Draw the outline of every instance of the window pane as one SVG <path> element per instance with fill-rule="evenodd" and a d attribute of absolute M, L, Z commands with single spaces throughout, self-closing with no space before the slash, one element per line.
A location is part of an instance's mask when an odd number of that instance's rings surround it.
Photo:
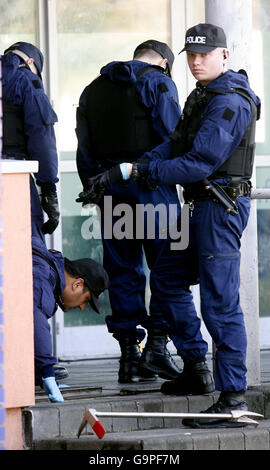
<path fill-rule="evenodd" d="M 61 160 L 74 159 L 77 142 L 74 130 L 75 126 L 76 107 L 80 96 L 83 90 L 99 73 L 101 67 L 112 60 L 131 60 L 135 48 L 140 42 L 152 38 L 170 43 L 170 0 L 164 0 L 80 0 L 74 9 L 74 0 L 57 0 L 57 24 L 59 94 L 58 117 L 61 124 L 58 129 L 58 143 Z M 152 15 L 148 12 L 159 12 Z"/>
<path fill-rule="evenodd" d="M 27 42 L 37 45 L 37 4 L 36 0 L 1 0 L 0 7 L 0 53 L 4 53 L 5 48 L 16 42 L 21 40 Z"/>
<path fill-rule="evenodd" d="M 76 109 L 80 95 L 85 87 L 98 75 L 101 67 L 112 60 L 128 60 L 132 58 L 134 49 L 139 43 L 151 38 L 170 43 L 170 0 L 134 0 L 130 2 L 123 0 L 82 0 L 76 3 L 75 9 L 73 0 L 57 0 L 57 31 L 59 95 L 58 112 L 59 123 L 58 130 L 58 149 L 62 160 L 74 159 L 77 145 L 75 132 L 76 122 Z M 91 231 L 91 220 L 97 220 L 97 215 L 81 212 L 81 205 L 74 202 L 82 188 L 77 173 L 63 173 L 61 179 L 62 201 L 62 223 L 63 251 L 64 255 L 73 259 L 91 256 L 97 261 L 102 263 L 103 250 L 101 239 L 89 239 L 89 231 Z M 104 314 L 98 315 L 91 311 L 82 312 L 78 309 L 64 314 L 65 326 L 74 326 L 104 323 L 104 316 L 110 314 L 110 306 L 107 292 L 103 294 L 101 307 Z M 149 291 L 145 301 L 149 302 Z M 153 15 L 148 13 L 154 11 Z"/>
<path fill-rule="evenodd" d="M 257 124 L 256 142 L 257 140 L 256 153 L 259 155 L 266 154 L 270 154 L 270 136 L 269 132 L 270 120 L 270 110 L 268 104 L 270 101 L 269 78 L 270 74 L 270 57 L 269 53 L 270 31 L 270 4 L 269 0 L 253 0 L 253 21 L 252 56 L 251 83 L 252 87 L 260 98 L 262 102 L 261 118 Z"/>
<path fill-rule="evenodd" d="M 270 112 L 268 104 L 270 100 L 269 82 L 270 64 L 270 58 L 268 50 L 268 46 L 270 39 L 270 5 L 269 0 L 253 0 L 253 41 L 252 64 L 252 79 L 251 83 L 254 89 L 261 99 L 262 105 L 261 119 L 257 124 L 256 143 L 256 155 L 270 154 L 270 136 L 268 131 L 270 124 Z M 257 217 L 258 239 L 258 259 L 259 281 L 259 306 L 260 316 L 270 316 L 270 275 L 269 271 L 270 257 L 270 199 L 264 199 L 262 200 L 257 200 Z M 257 167 L 256 172 L 256 186 L 259 188 L 270 188 L 270 167 Z"/>
<path fill-rule="evenodd" d="M 75 259 L 90 257 L 98 262 L 102 264 L 103 252 L 101 238 L 91 239 L 92 225 L 94 220 L 95 227 L 99 227 L 99 223 L 95 208 L 87 209 L 82 209 L 81 204 L 76 203 L 75 200 L 81 190 L 81 185 L 78 177 L 76 173 L 64 173 L 61 177 L 62 213 L 62 251 L 64 256 L 72 260 Z M 83 312 L 78 309 L 74 309 L 64 314 L 64 326 L 79 326 L 93 324 L 103 324 L 105 315 L 110 314 L 110 306 L 108 298 L 108 291 L 100 296 L 100 309 L 103 314 L 96 314 L 89 305 Z"/>

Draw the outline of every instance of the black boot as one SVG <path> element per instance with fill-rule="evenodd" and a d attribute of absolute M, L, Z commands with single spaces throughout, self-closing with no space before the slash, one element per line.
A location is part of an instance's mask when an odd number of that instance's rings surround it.
<path fill-rule="evenodd" d="M 118 378 L 118 383 L 134 383 L 144 381 L 154 381 L 158 378 L 153 373 L 139 374 L 138 369 L 139 362 L 141 355 L 140 349 L 139 348 L 138 341 L 130 338 L 124 338 L 119 341 L 120 346 L 121 350 L 120 364 Z"/>
<path fill-rule="evenodd" d="M 151 372 L 159 375 L 159 377 L 166 379 L 172 379 L 177 377 L 181 372 L 173 360 L 166 346 L 168 341 L 168 337 L 167 334 L 160 330 L 155 330 L 155 329 L 149 332 L 148 338 L 140 360 L 140 364 L 139 369 L 142 372 Z"/>
<path fill-rule="evenodd" d="M 211 372 L 209 370 L 206 362 L 204 359 L 197 362 L 189 361 L 184 359 L 184 368 L 182 373 L 174 380 L 168 382 L 164 382 L 161 387 L 161 392 L 165 394 L 174 395 L 198 395 L 210 393 L 214 391 L 215 387 Z"/>
<path fill-rule="evenodd" d="M 56 381 L 64 379 L 68 377 L 69 375 L 68 370 L 63 366 L 57 365 L 53 365 L 55 376 Z"/>
<path fill-rule="evenodd" d="M 211 413 L 228 414 L 232 410 L 240 410 L 247 411 L 248 409 L 247 404 L 245 400 L 245 395 L 243 391 L 238 392 L 221 392 L 218 401 L 201 413 Z M 194 428 L 200 428 L 223 427 L 240 427 L 247 426 L 248 423 L 233 422 L 223 418 L 187 418 L 182 421 L 182 425 Z"/>

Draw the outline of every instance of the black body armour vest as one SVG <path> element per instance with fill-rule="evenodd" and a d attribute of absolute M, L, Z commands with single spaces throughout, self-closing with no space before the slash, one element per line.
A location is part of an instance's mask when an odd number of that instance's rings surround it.
<path fill-rule="evenodd" d="M 255 153 L 255 133 L 256 121 L 260 116 L 260 107 L 257 108 L 252 99 L 243 90 L 232 88 L 226 92 L 206 88 L 199 85 L 189 96 L 185 104 L 182 116 L 175 131 L 171 136 L 172 142 L 172 158 L 178 157 L 190 151 L 195 137 L 201 125 L 203 112 L 214 96 L 219 94 L 234 93 L 238 93 L 250 102 L 251 108 L 251 119 L 247 128 L 239 145 L 230 156 L 212 175 L 208 177 L 209 180 L 217 178 L 239 177 L 241 179 L 251 179 Z"/>
<path fill-rule="evenodd" d="M 151 123 L 151 109 L 149 109 L 140 102 L 136 91 L 135 84 L 131 84 L 123 82 L 113 82 L 106 75 L 101 75 L 88 86 L 87 105 L 87 117 L 89 134 L 94 153 L 98 161 L 106 168 L 125 161 L 135 161 L 144 153 L 150 150 L 160 144 L 162 139 L 154 130 Z M 145 66 L 137 75 L 137 80 L 150 70 L 161 71 L 153 66 Z"/>
<path fill-rule="evenodd" d="M 15 105 L 10 103 L 3 99 L 3 157 L 4 159 L 6 154 L 14 153 L 23 154 L 27 158 L 27 146 L 24 129 L 23 105 Z"/>

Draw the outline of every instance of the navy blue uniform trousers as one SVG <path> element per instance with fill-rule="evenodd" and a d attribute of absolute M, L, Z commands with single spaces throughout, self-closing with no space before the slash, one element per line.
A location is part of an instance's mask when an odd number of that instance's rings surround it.
<path fill-rule="evenodd" d="M 189 219 L 189 245 L 187 249 L 175 251 L 170 249 L 172 245 L 168 242 L 153 269 L 151 275 L 151 310 L 156 317 L 166 315 L 171 327 L 170 335 L 179 354 L 184 359 L 197 360 L 205 357 L 207 350 L 207 343 L 203 340 L 200 329 L 201 322 L 196 313 L 190 286 L 200 283 L 201 315 L 208 330 L 216 346 L 216 389 L 223 391 L 238 391 L 246 389 L 246 347 L 247 343 L 243 315 L 239 301 L 240 271 L 240 239 L 248 220 L 250 208 L 250 197 L 239 197 L 237 201 L 239 212 L 237 216 L 229 215 L 222 206 L 209 200 L 196 202 L 193 214 Z"/>
<path fill-rule="evenodd" d="M 30 174 L 30 190 L 31 212 L 31 218 L 32 232 L 32 236 L 35 236 L 41 239 L 45 244 L 45 237 L 42 231 L 42 227 L 44 222 L 44 217 L 39 195 L 33 178 Z"/>
<path fill-rule="evenodd" d="M 136 327 L 140 325 L 147 329 L 156 327 L 168 332 L 169 325 L 167 319 L 159 311 L 156 319 L 152 312 L 148 314 L 145 302 L 146 277 L 144 263 L 144 253 L 148 267 L 151 271 L 166 242 L 167 234 L 170 224 L 176 223 L 177 217 L 180 213 L 180 204 L 175 186 L 163 185 L 152 191 L 144 189 L 135 180 L 131 180 L 125 185 L 115 185 L 109 188 L 105 196 L 111 196 L 113 214 L 124 209 L 121 215 L 112 215 L 112 228 L 116 230 L 116 224 L 128 214 L 127 207 L 120 204 L 126 204 L 129 208 L 129 221 L 132 220 L 133 230 L 123 225 L 127 235 L 120 240 L 114 230 L 111 237 L 104 233 L 104 218 L 110 219 L 112 213 L 106 213 L 104 199 L 100 206 L 101 212 L 101 228 L 104 253 L 103 258 L 103 265 L 110 278 L 109 295 L 112 313 L 105 318 L 109 332 L 113 333 L 114 337 L 119 340 L 123 337 L 133 337 L 142 341 L 145 334 L 143 330 Z M 140 225 L 140 238 L 136 238 L 136 231 Z M 173 209 L 169 210 L 169 205 L 173 205 Z"/>

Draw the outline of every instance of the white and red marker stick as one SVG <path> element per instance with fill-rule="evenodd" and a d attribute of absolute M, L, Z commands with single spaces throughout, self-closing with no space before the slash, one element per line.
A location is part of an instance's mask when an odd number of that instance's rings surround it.
<path fill-rule="evenodd" d="M 87 409 L 84 414 L 83 420 L 80 426 L 78 433 L 78 437 L 79 439 L 80 435 L 87 423 L 89 423 L 95 433 L 99 439 L 102 439 L 106 432 L 103 426 L 96 416 L 96 411 L 93 409 Z"/>

